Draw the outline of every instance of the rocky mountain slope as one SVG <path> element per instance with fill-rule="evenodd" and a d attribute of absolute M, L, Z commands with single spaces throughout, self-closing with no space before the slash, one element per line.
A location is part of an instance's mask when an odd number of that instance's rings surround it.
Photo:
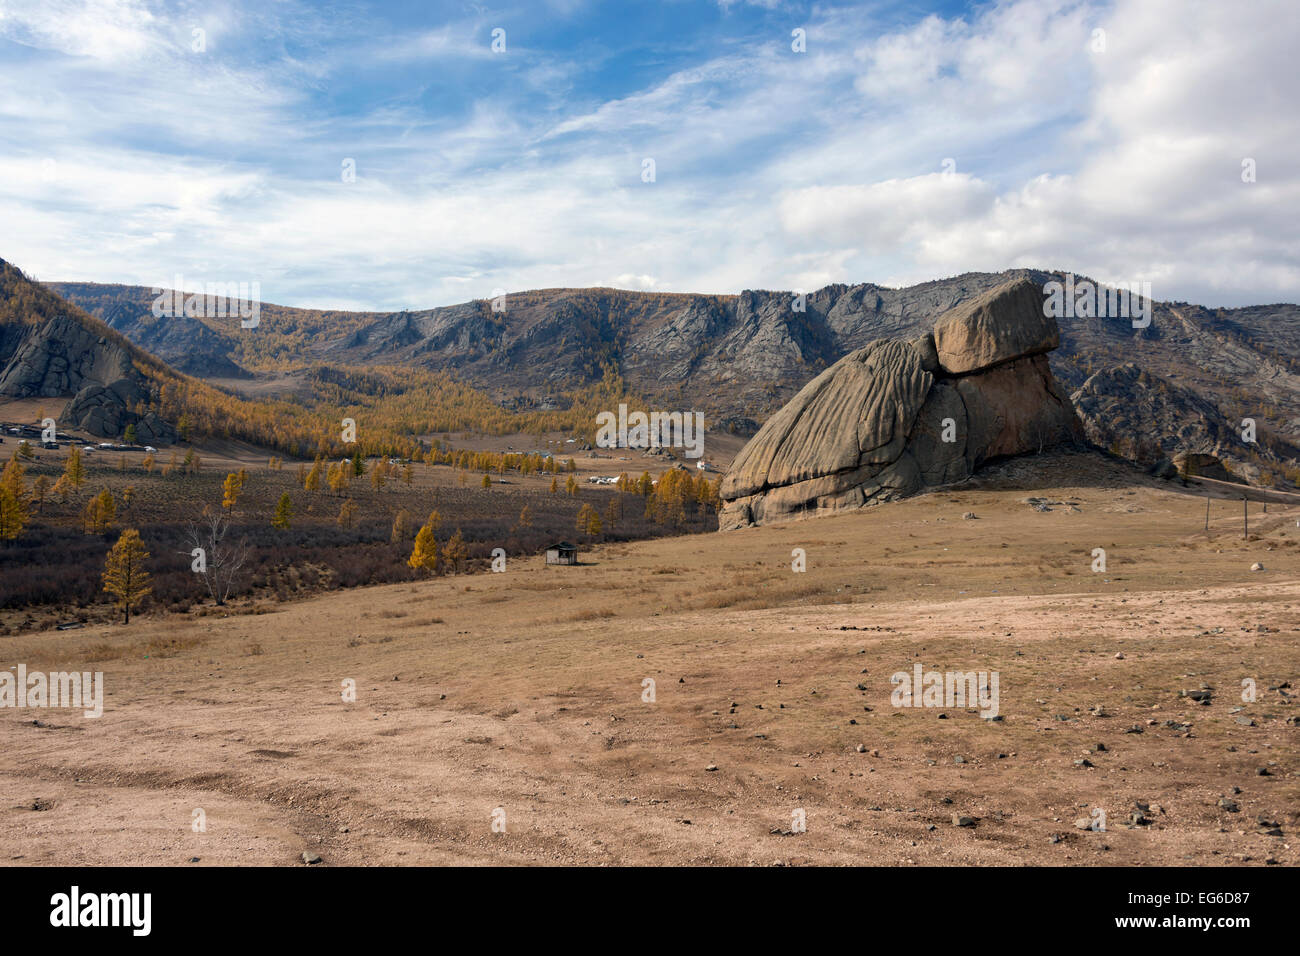
<path fill-rule="evenodd" d="M 1054 382 L 1045 356 L 1060 343 L 1055 320 L 1043 314 L 1039 286 L 1026 278 L 1004 284 L 941 315 L 933 330 L 910 342 L 883 338 L 849 354 L 807 385 L 766 423 L 735 460 L 721 487 L 720 530 L 724 530 L 861 507 L 912 495 L 924 488 L 963 480 L 986 461 L 1078 441 L 1084 433 L 1071 404 Z"/>
<path fill-rule="evenodd" d="M 318 363 L 346 366 L 393 365 L 449 370 L 509 407 L 559 400 L 565 390 L 598 381 L 607 367 L 619 371 L 630 390 L 667 408 L 698 408 L 711 424 L 755 428 L 815 376 L 848 353 L 880 337 L 911 338 L 931 329 L 937 316 L 1011 279 L 1026 278 L 1041 286 L 1064 275 L 1035 269 L 969 274 L 898 289 L 868 284 L 827 286 L 799 300 L 790 292 L 748 291 L 732 296 L 632 292 L 608 289 L 557 289 L 509 294 L 500 312 L 485 300 L 426 310 L 390 313 L 326 312 L 262 304 L 259 328 L 248 332 L 234 319 L 155 318 L 149 313 L 154 294 L 150 288 L 55 282 L 51 287 L 178 368 L 206 378 L 265 380 L 292 368 Z M 1060 346 L 1049 358 L 1054 377 L 1067 392 L 1081 392 L 1081 418 L 1102 446 L 1139 461 L 1158 447 L 1164 456 L 1190 451 L 1214 453 L 1251 478 L 1285 475 L 1300 454 L 1300 309 L 1295 304 L 1214 310 L 1184 303 L 1155 301 L 1150 326 L 1136 330 L 1128 317 L 1060 319 Z M 1153 418 L 1135 413 L 1118 422 L 1097 410 L 1142 407 L 1157 393 L 1163 396 Z M 1257 420 L 1257 443 L 1242 442 L 1240 424 L 1246 416 Z M 1143 383 L 1108 370 L 1131 362 L 1147 376 Z M 1187 430 L 1186 420 L 1216 422 L 1218 427 Z"/>
<path fill-rule="evenodd" d="M 72 306 L 38 283 L 32 282 L 11 264 L 0 261 L 0 396 L 56 398 L 72 397 L 56 418 L 59 428 L 79 427 L 101 437 L 119 437 L 128 425 L 134 425 L 138 439 L 149 444 L 174 442 L 177 430 L 151 407 L 174 375 L 158 360 L 103 323 Z"/>

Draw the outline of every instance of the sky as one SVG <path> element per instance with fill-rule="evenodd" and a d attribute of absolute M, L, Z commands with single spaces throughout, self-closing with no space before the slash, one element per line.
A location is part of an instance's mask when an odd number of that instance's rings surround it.
<path fill-rule="evenodd" d="M 895 286 L 970 272 L 1026 267 L 1067 270 L 1112 283 L 1151 281 L 1154 298 L 1223 306 L 1300 301 L 1300 4 L 1292 0 L 1165 0 L 852 3 L 534 0 L 522 3 L 91 0 L 0 0 L 0 255 L 39 279 L 195 287 L 205 282 L 259 282 L 263 301 L 317 308 L 415 310 L 524 289 L 591 286 L 714 293 L 866 282 Z"/>

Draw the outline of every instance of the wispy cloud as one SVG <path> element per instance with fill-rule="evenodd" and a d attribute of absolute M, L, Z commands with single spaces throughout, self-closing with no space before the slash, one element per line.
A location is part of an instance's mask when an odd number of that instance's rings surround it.
<path fill-rule="evenodd" d="M 1300 284 L 1300 122 L 1293 48 L 1300 20 L 1295 3 L 1267 0 L 1240 7 L 1196 0 L 1006 0 L 958 14 L 890 6 L 664 6 L 660 22 L 627 22 L 633 10 L 580 3 L 487 12 L 459 6 L 402 20 L 380 6 L 287 4 L 0 1 L 0 254 L 42 277 L 152 283 L 176 274 L 259 278 L 268 300 L 316 306 L 426 307 L 513 288 L 591 285 L 729 292 L 749 287 L 814 287 L 832 281 L 910 282 L 970 270 L 1043 265 L 1118 279 L 1151 278 L 1158 296 L 1230 304 L 1295 298 Z M 492 28 L 507 30 L 507 52 L 491 51 Z M 792 28 L 806 31 L 807 53 L 791 50 Z M 1256 160 L 1258 182 L 1241 182 L 1244 159 Z M 193 50 L 193 29 L 205 29 L 206 51 Z M 644 160 L 654 159 L 654 182 L 643 181 Z M 355 182 L 343 180 L 344 161 L 355 162 Z"/>

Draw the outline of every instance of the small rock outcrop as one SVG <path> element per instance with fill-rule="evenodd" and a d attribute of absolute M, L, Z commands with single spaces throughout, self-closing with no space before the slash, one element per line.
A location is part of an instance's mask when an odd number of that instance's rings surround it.
<path fill-rule="evenodd" d="M 151 410 L 137 415 L 130 410 L 148 401 L 148 393 L 136 379 L 122 378 L 106 386 L 95 384 L 88 385 L 78 392 L 62 413 L 62 419 L 70 425 L 82 428 L 94 435 L 105 437 L 115 437 L 123 434 L 128 425 L 135 425 L 137 441 L 144 444 L 173 444 L 177 439 L 177 430 Z"/>
<path fill-rule="evenodd" d="M 1163 463 L 1179 455 L 1194 453 L 1220 456 L 1224 449 L 1239 444 L 1226 419 L 1215 405 L 1191 390 L 1130 362 L 1098 370 L 1070 395 L 1084 428 L 1086 438 L 1096 446 L 1128 459 L 1145 468 L 1167 470 Z"/>
<path fill-rule="evenodd" d="M 1211 454 L 1190 452 L 1176 455 L 1172 462 L 1183 477 L 1201 477 L 1221 481 L 1245 484 L 1244 480 L 1229 471 L 1217 456 Z"/>
<path fill-rule="evenodd" d="M 722 484 L 721 530 L 861 507 L 914 494 L 925 488 L 961 480 L 989 459 L 1038 451 L 1060 443 L 1081 441 L 1082 428 L 1069 401 L 1055 384 L 1046 355 L 1060 342 L 1055 320 L 1044 314 L 1042 290 L 1030 280 L 1020 280 L 1002 285 L 940 316 L 933 331 L 912 341 L 878 340 L 848 354 L 810 382 L 760 429 L 738 456 Z"/>

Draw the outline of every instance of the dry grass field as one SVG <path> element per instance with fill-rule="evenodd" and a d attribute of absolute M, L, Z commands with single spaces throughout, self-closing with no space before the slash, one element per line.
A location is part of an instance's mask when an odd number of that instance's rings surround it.
<path fill-rule="evenodd" d="M 0 709 L 0 851 L 8 864 L 301 865 L 304 850 L 331 864 L 1050 864 L 1297 864 L 1300 786 L 1300 508 L 1251 504 L 1251 539 L 1242 540 L 1240 501 L 1214 500 L 1208 535 L 1202 494 L 1150 480 L 1093 456 L 1064 455 L 1008 464 L 967 485 L 862 512 L 766 528 L 597 546 L 570 569 L 513 560 L 506 571 L 337 592 L 254 615 L 143 618 L 130 624 L 0 637 L 3 666 L 103 671 L 107 692 L 102 719 L 67 710 Z M 974 707 L 893 708 L 890 675 L 921 663 L 926 670 L 997 671 L 1001 721 L 983 720 Z M 1105 832 L 1079 828 L 1099 808 L 1107 815 Z M 792 572 L 792 549 L 806 550 L 807 571 Z M 1107 571 L 1093 572 L 1093 548 L 1106 549 Z M 1255 681 L 1257 699 L 1243 702 L 1242 680 Z M 1179 694 L 1210 688 L 1208 705 Z M 341 699 L 346 679 L 355 680 L 356 702 Z M 504 811 L 505 833 L 492 832 L 496 809 Z M 643 701 L 644 679 L 655 681 L 654 702 Z M 191 828 L 201 808 L 207 832 Z"/>

